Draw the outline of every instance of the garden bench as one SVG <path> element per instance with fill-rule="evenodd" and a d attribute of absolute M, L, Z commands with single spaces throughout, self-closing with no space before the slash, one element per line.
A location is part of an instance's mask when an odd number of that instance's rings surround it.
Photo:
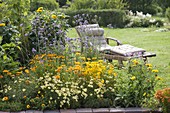
<path fill-rule="evenodd" d="M 114 60 L 118 60 L 119 64 L 119 65 L 123 65 L 123 61 L 125 61 L 136 58 L 141 58 L 146 62 L 148 57 L 154 57 L 157 55 L 154 53 L 148 52 L 147 53 L 145 49 L 136 47 L 128 44 L 122 44 L 118 39 L 110 37 L 104 37 L 104 29 L 99 27 L 99 25 L 97 24 L 91 24 L 87 25 L 84 25 L 76 26 L 76 30 L 81 40 L 81 52 L 83 52 L 83 48 L 85 44 L 86 43 L 88 42 L 92 46 L 96 48 L 99 52 L 103 54 L 104 58 L 110 61 Z M 110 46 L 109 43 L 110 40 L 112 40 L 116 42 L 118 44 L 115 46 Z"/>

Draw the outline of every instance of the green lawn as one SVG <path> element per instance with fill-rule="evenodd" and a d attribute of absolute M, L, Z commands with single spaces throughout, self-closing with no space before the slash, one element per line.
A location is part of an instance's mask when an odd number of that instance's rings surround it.
<path fill-rule="evenodd" d="M 146 49 L 148 51 L 156 53 L 158 55 L 155 57 L 149 58 L 149 63 L 151 63 L 160 71 L 160 75 L 163 79 L 165 84 L 166 83 L 169 87 L 170 85 L 170 46 L 170 31 L 166 32 L 158 32 L 154 31 L 160 29 L 161 28 L 132 28 L 116 29 L 112 29 L 104 28 L 105 30 L 105 36 L 108 37 L 106 36 L 114 37 L 118 39 L 124 44 L 128 44 L 136 46 L 142 48 Z M 78 36 L 74 28 L 73 28 L 69 30 L 68 35 L 70 37 L 78 37 Z"/>

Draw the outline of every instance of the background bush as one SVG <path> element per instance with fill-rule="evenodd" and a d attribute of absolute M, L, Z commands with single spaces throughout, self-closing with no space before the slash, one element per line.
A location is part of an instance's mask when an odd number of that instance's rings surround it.
<path fill-rule="evenodd" d="M 110 24 L 114 27 L 124 27 L 124 24 L 126 17 L 125 11 L 113 9 L 97 10 L 83 9 L 85 10 L 78 10 L 70 11 L 72 10 L 67 10 L 65 13 L 70 16 L 69 23 L 72 27 L 76 25 L 74 22 L 75 22 L 74 17 L 74 16 L 79 14 L 80 15 L 87 14 L 91 17 L 87 18 L 90 19 L 87 21 L 89 21 L 95 18 L 96 17 L 98 17 L 99 21 L 98 19 L 98 23 L 101 27 L 102 26 L 106 27 L 109 23 Z M 91 21 L 92 23 L 95 21 Z"/>
<path fill-rule="evenodd" d="M 170 21 L 170 7 L 166 9 L 166 13 L 165 14 L 169 21 Z"/>
<path fill-rule="evenodd" d="M 31 10 L 32 11 L 34 11 L 38 9 L 38 7 L 42 7 L 49 10 L 54 10 L 59 8 L 59 4 L 54 0 L 38 0 L 40 1 L 36 0 L 32 0 L 31 5 L 30 11 Z"/>

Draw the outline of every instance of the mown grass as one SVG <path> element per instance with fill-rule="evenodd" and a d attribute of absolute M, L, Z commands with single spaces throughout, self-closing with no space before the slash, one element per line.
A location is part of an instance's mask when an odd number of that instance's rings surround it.
<path fill-rule="evenodd" d="M 158 28 L 152 27 L 150 28 L 132 28 L 114 29 L 104 28 L 105 30 L 105 36 L 114 37 L 121 41 L 124 44 L 128 44 L 133 45 L 138 47 L 143 48 L 147 51 L 156 53 L 157 56 L 155 57 L 149 58 L 149 62 L 159 70 L 159 75 L 163 78 L 163 82 L 168 86 L 170 87 L 170 48 L 170 31 L 166 32 L 156 32 L 156 30 L 161 29 L 163 28 Z M 74 28 L 70 29 L 69 28 L 68 36 L 71 37 L 78 37 L 78 36 Z M 111 45 L 113 44 L 112 42 Z"/>

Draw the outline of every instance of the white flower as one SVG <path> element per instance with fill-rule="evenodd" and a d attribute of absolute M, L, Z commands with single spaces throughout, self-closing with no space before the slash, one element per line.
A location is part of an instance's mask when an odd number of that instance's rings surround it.
<path fill-rule="evenodd" d="M 84 88 L 83 91 L 86 92 L 87 92 L 87 88 Z"/>
<path fill-rule="evenodd" d="M 16 95 L 11 96 L 14 98 L 15 96 Z"/>
<path fill-rule="evenodd" d="M 50 101 L 51 100 L 54 98 L 50 97 Z"/>
<path fill-rule="evenodd" d="M 27 89 L 22 89 L 23 92 L 27 91 L 25 90 Z"/>
<path fill-rule="evenodd" d="M 152 15 L 147 13 L 146 16 L 146 17 L 151 18 L 152 16 Z"/>

